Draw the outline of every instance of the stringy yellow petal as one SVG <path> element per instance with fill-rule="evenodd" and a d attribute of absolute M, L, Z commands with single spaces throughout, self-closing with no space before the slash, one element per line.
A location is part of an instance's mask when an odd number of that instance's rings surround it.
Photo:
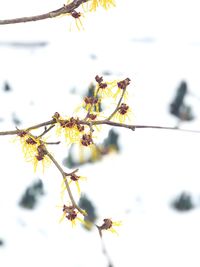
<path fill-rule="evenodd" d="M 60 223 L 65 219 L 66 213 L 63 213 L 60 219 L 59 218 L 59 223 Z"/>

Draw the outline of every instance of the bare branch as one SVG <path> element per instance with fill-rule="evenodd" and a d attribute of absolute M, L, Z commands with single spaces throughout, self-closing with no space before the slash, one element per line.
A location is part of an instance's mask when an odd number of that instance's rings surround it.
<path fill-rule="evenodd" d="M 48 129 L 45 124 L 45 131 L 44 129 L 43 133 L 42 133 L 37 137 L 40 138 L 43 136 L 52 129 L 55 125 L 54 123 L 53 125 L 51 125 Z"/>
<path fill-rule="evenodd" d="M 53 18 L 69 13 L 70 13 L 80 6 L 81 4 L 86 2 L 90 0 L 75 0 L 69 4 L 65 5 L 62 7 L 56 10 L 48 12 L 43 14 L 26 17 L 23 17 L 11 19 L 0 20 L 0 25 L 13 24 L 29 22 L 37 21 L 46 19 Z"/>
<path fill-rule="evenodd" d="M 126 124 L 118 122 L 110 121 L 106 119 L 107 120 L 91 121 L 90 122 L 84 121 L 79 121 L 80 124 L 84 124 L 89 126 L 92 125 L 108 125 L 118 127 L 127 128 L 132 130 L 145 128 L 152 129 L 156 129 L 171 130 L 182 131 L 194 133 L 200 133 L 200 130 L 180 129 L 182 128 L 172 127 L 165 126 L 147 125 L 136 125 Z"/>
<path fill-rule="evenodd" d="M 48 121 L 35 125 L 31 126 L 28 128 L 23 129 L 19 130 L 20 129 L 8 131 L 0 131 L 0 136 L 9 135 L 14 135 L 19 133 L 19 131 L 29 131 L 40 128 L 41 127 L 47 126 L 50 125 L 54 125 L 56 123 L 54 119 L 53 119 L 49 121 Z"/>
<path fill-rule="evenodd" d="M 94 126 L 95 125 L 107 125 L 124 128 L 130 129 L 134 131 L 136 129 L 140 129 L 144 128 L 149 129 L 155 129 L 172 130 L 189 132 L 194 133 L 200 133 L 200 130 L 180 129 L 182 128 L 164 126 L 148 125 L 136 125 L 126 124 L 118 122 L 110 121 L 106 119 L 106 120 L 91 121 L 79 120 L 79 124 L 86 125 L 87 125 L 90 127 Z M 4 131 L 0 132 L 0 136 L 9 135 L 14 135 L 19 133 L 19 131 L 28 131 L 32 130 L 45 126 L 49 125 L 53 125 L 55 124 L 55 120 L 54 119 L 52 120 L 35 125 L 25 129 L 19 130 L 19 129 L 11 131 Z"/>

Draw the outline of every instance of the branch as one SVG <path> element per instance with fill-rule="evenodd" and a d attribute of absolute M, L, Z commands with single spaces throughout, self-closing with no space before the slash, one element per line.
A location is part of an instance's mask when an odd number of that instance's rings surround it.
<path fill-rule="evenodd" d="M 183 131 L 187 132 L 196 133 L 200 133 L 200 130 L 196 130 L 182 129 L 175 127 L 162 126 L 150 125 L 133 125 L 121 123 L 116 122 L 112 121 L 110 121 L 106 119 L 107 120 L 91 121 L 90 122 L 84 121 L 79 121 L 80 124 L 84 124 L 89 126 L 98 125 L 108 125 L 118 127 L 126 128 L 130 129 L 134 131 L 136 129 L 146 128 L 151 129 L 155 129 L 172 130 Z"/>
<path fill-rule="evenodd" d="M 117 112 L 122 101 L 126 90 L 126 87 L 123 91 L 121 96 L 115 109 L 107 119 L 109 122 L 110 120 L 115 114 Z"/>
<path fill-rule="evenodd" d="M 42 132 L 44 133 L 42 133 L 38 136 L 36 137 L 41 138 L 43 136 L 52 129 L 55 125 L 54 123 L 53 125 L 51 125 L 48 129 L 45 124 L 45 130 Z"/>
<path fill-rule="evenodd" d="M 69 4 L 65 5 L 62 7 L 56 10 L 48 12 L 48 13 L 32 16 L 27 17 L 23 17 L 11 19 L 0 20 L 0 25 L 13 24 L 29 22 L 37 21 L 46 19 L 53 18 L 69 13 L 70 13 L 80 6 L 82 4 L 90 0 L 75 0 Z"/>
<path fill-rule="evenodd" d="M 0 136 L 9 135 L 14 135 L 19 133 L 19 131 L 29 131 L 45 126 L 52 125 L 56 123 L 55 119 L 51 119 L 53 120 L 48 121 L 35 125 L 32 126 L 28 128 L 19 130 L 20 129 L 9 131 L 2 131 L 0 132 Z"/>
<path fill-rule="evenodd" d="M 112 126 L 125 128 L 130 129 L 133 131 L 136 129 L 155 129 L 172 130 L 189 132 L 194 133 L 200 133 L 200 130 L 196 130 L 182 129 L 175 127 L 162 126 L 150 125 L 135 125 L 127 124 L 111 121 L 110 121 L 107 119 L 105 120 L 91 121 L 79 120 L 79 124 L 86 125 L 89 127 L 91 127 L 95 125 L 108 125 Z M 54 119 L 52 119 L 52 120 L 35 125 L 25 129 L 19 130 L 20 129 L 9 131 L 0 131 L 0 136 L 9 135 L 14 135 L 19 133 L 19 131 L 28 131 L 32 130 L 45 126 L 52 125 L 52 126 L 56 123 Z M 49 130 L 54 127 L 50 127 Z"/>
<path fill-rule="evenodd" d="M 73 196 L 67 179 L 65 178 L 70 174 L 65 173 L 61 166 L 60 165 L 52 155 L 46 150 L 46 154 L 54 164 L 59 171 L 62 175 L 63 179 L 65 183 L 68 194 L 74 208 L 76 208 L 81 214 L 85 215 L 85 213 L 76 203 L 76 201 L 75 201 Z M 71 173 L 74 173 L 78 170 L 76 170 Z"/>

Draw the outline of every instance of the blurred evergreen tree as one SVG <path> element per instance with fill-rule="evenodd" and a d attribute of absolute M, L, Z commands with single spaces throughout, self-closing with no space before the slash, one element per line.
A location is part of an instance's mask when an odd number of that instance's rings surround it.
<path fill-rule="evenodd" d="M 27 187 L 27 188 L 22 196 L 22 197 L 19 203 L 20 206 L 27 209 L 34 209 L 38 202 L 39 197 L 43 195 L 44 195 L 44 191 L 43 184 L 41 180 L 38 180 L 34 182 L 34 183 Z"/>
<path fill-rule="evenodd" d="M 111 150 L 117 152 L 121 151 L 120 150 L 119 143 L 118 144 L 119 134 L 113 129 L 111 129 L 108 134 L 108 137 L 103 141 L 102 150 L 103 152 L 103 150 L 107 151 L 108 154 Z"/>
<path fill-rule="evenodd" d="M 192 198 L 190 194 L 185 192 L 182 192 L 176 199 L 172 201 L 172 206 L 175 210 L 180 211 L 188 211 L 194 208 L 195 207 L 193 203 Z"/>
<path fill-rule="evenodd" d="M 96 210 L 91 200 L 90 201 L 86 195 L 82 195 L 80 198 L 79 203 L 79 207 L 87 212 L 87 215 L 85 216 L 84 217 L 85 224 L 83 225 L 87 230 L 91 230 L 97 218 Z"/>
<path fill-rule="evenodd" d="M 7 81 L 5 81 L 3 87 L 4 92 L 8 92 L 12 90 L 11 86 L 10 85 Z"/>
<path fill-rule="evenodd" d="M 184 103 L 185 98 L 188 93 L 188 89 L 187 84 L 185 81 L 182 81 L 177 89 L 177 91 L 174 99 L 170 105 L 170 113 L 178 118 L 179 120 L 184 121 L 190 121 L 194 119 L 194 116 L 192 111 L 192 107 Z"/>
<path fill-rule="evenodd" d="M 2 240 L 0 237 L 0 246 L 3 246 L 4 244 L 3 238 Z"/>

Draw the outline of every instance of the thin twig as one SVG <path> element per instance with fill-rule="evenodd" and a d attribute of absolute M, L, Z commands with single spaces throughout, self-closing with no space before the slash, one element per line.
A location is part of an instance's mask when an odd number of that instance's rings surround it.
<path fill-rule="evenodd" d="M 194 133 L 200 133 L 200 130 L 180 129 L 182 128 L 172 127 L 165 126 L 147 125 L 136 125 L 126 124 L 118 122 L 110 121 L 106 119 L 106 120 L 93 121 L 89 122 L 80 120 L 79 122 L 80 124 L 84 124 L 90 126 L 91 124 L 94 125 L 108 125 L 118 127 L 127 128 L 132 130 L 145 128 L 150 129 L 156 129 L 171 130 L 182 131 Z"/>
<path fill-rule="evenodd" d="M 85 215 L 85 213 L 76 203 L 76 201 L 75 201 L 73 196 L 68 182 L 66 178 L 66 174 L 60 165 L 52 155 L 46 150 L 46 154 L 54 164 L 55 165 L 62 175 L 63 179 L 65 183 L 68 194 L 73 206 L 82 214 Z"/>
<path fill-rule="evenodd" d="M 50 125 L 54 125 L 56 123 L 54 119 L 53 119 L 49 121 L 48 121 L 38 124 L 34 125 L 24 129 L 18 130 L 20 129 L 8 131 L 2 131 L 0 132 L 0 136 L 9 135 L 14 135 L 19 133 L 19 131 L 26 131 L 28 132 L 35 129 L 46 126 Z"/>
<path fill-rule="evenodd" d="M 45 142 L 43 141 L 44 144 L 49 145 L 57 145 L 61 143 L 61 141 L 51 142 Z"/>
<path fill-rule="evenodd" d="M 197 130 L 183 129 L 175 127 L 159 126 L 155 126 L 139 125 L 134 125 L 135 129 L 147 128 L 152 129 L 156 129 L 171 130 L 182 131 L 194 133 L 200 133 L 200 130 Z"/>
<path fill-rule="evenodd" d="M 70 13 L 80 6 L 82 4 L 90 0 L 74 0 L 72 3 L 65 5 L 62 7 L 56 10 L 51 11 L 47 13 L 27 17 L 23 17 L 11 19 L 6 19 L 0 20 L 0 25 L 12 24 L 30 22 L 37 21 L 46 19 L 53 18 L 69 13 Z"/>
<path fill-rule="evenodd" d="M 106 120 L 93 121 L 92 124 L 95 125 L 104 125 L 102 124 L 113 126 L 126 128 L 130 129 L 134 131 L 136 127 L 134 126 L 136 125 L 132 125 L 121 123 L 110 121 L 106 119 Z"/>
<path fill-rule="evenodd" d="M 65 176 L 69 176 L 73 175 L 77 172 L 78 172 L 79 169 L 78 168 L 73 171 L 69 173 L 66 173 L 65 171 Z"/>
<path fill-rule="evenodd" d="M 56 123 L 55 119 L 51 119 L 53 120 L 48 121 L 38 124 L 32 126 L 25 129 L 27 131 L 33 130 L 38 128 L 46 126 L 55 124 Z"/>
<path fill-rule="evenodd" d="M 126 91 L 126 87 L 125 90 L 124 88 L 121 96 L 115 109 L 107 119 L 109 122 L 110 120 L 115 114 L 118 110 L 123 98 Z"/>
<path fill-rule="evenodd" d="M 43 133 L 42 133 L 37 137 L 40 138 L 43 136 L 52 129 L 55 125 L 52 125 L 48 128 L 47 129 L 45 125 L 45 131 L 44 129 Z"/>
<path fill-rule="evenodd" d="M 99 232 L 99 228 L 97 227 L 99 234 L 102 248 L 102 252 L 105 256 L 107 260 L 108 264 L 108 267 L 114 267 L 114 266 L 110 258 L 109 254 L 107 250 L 102 236 L 100 230 Z"/>

